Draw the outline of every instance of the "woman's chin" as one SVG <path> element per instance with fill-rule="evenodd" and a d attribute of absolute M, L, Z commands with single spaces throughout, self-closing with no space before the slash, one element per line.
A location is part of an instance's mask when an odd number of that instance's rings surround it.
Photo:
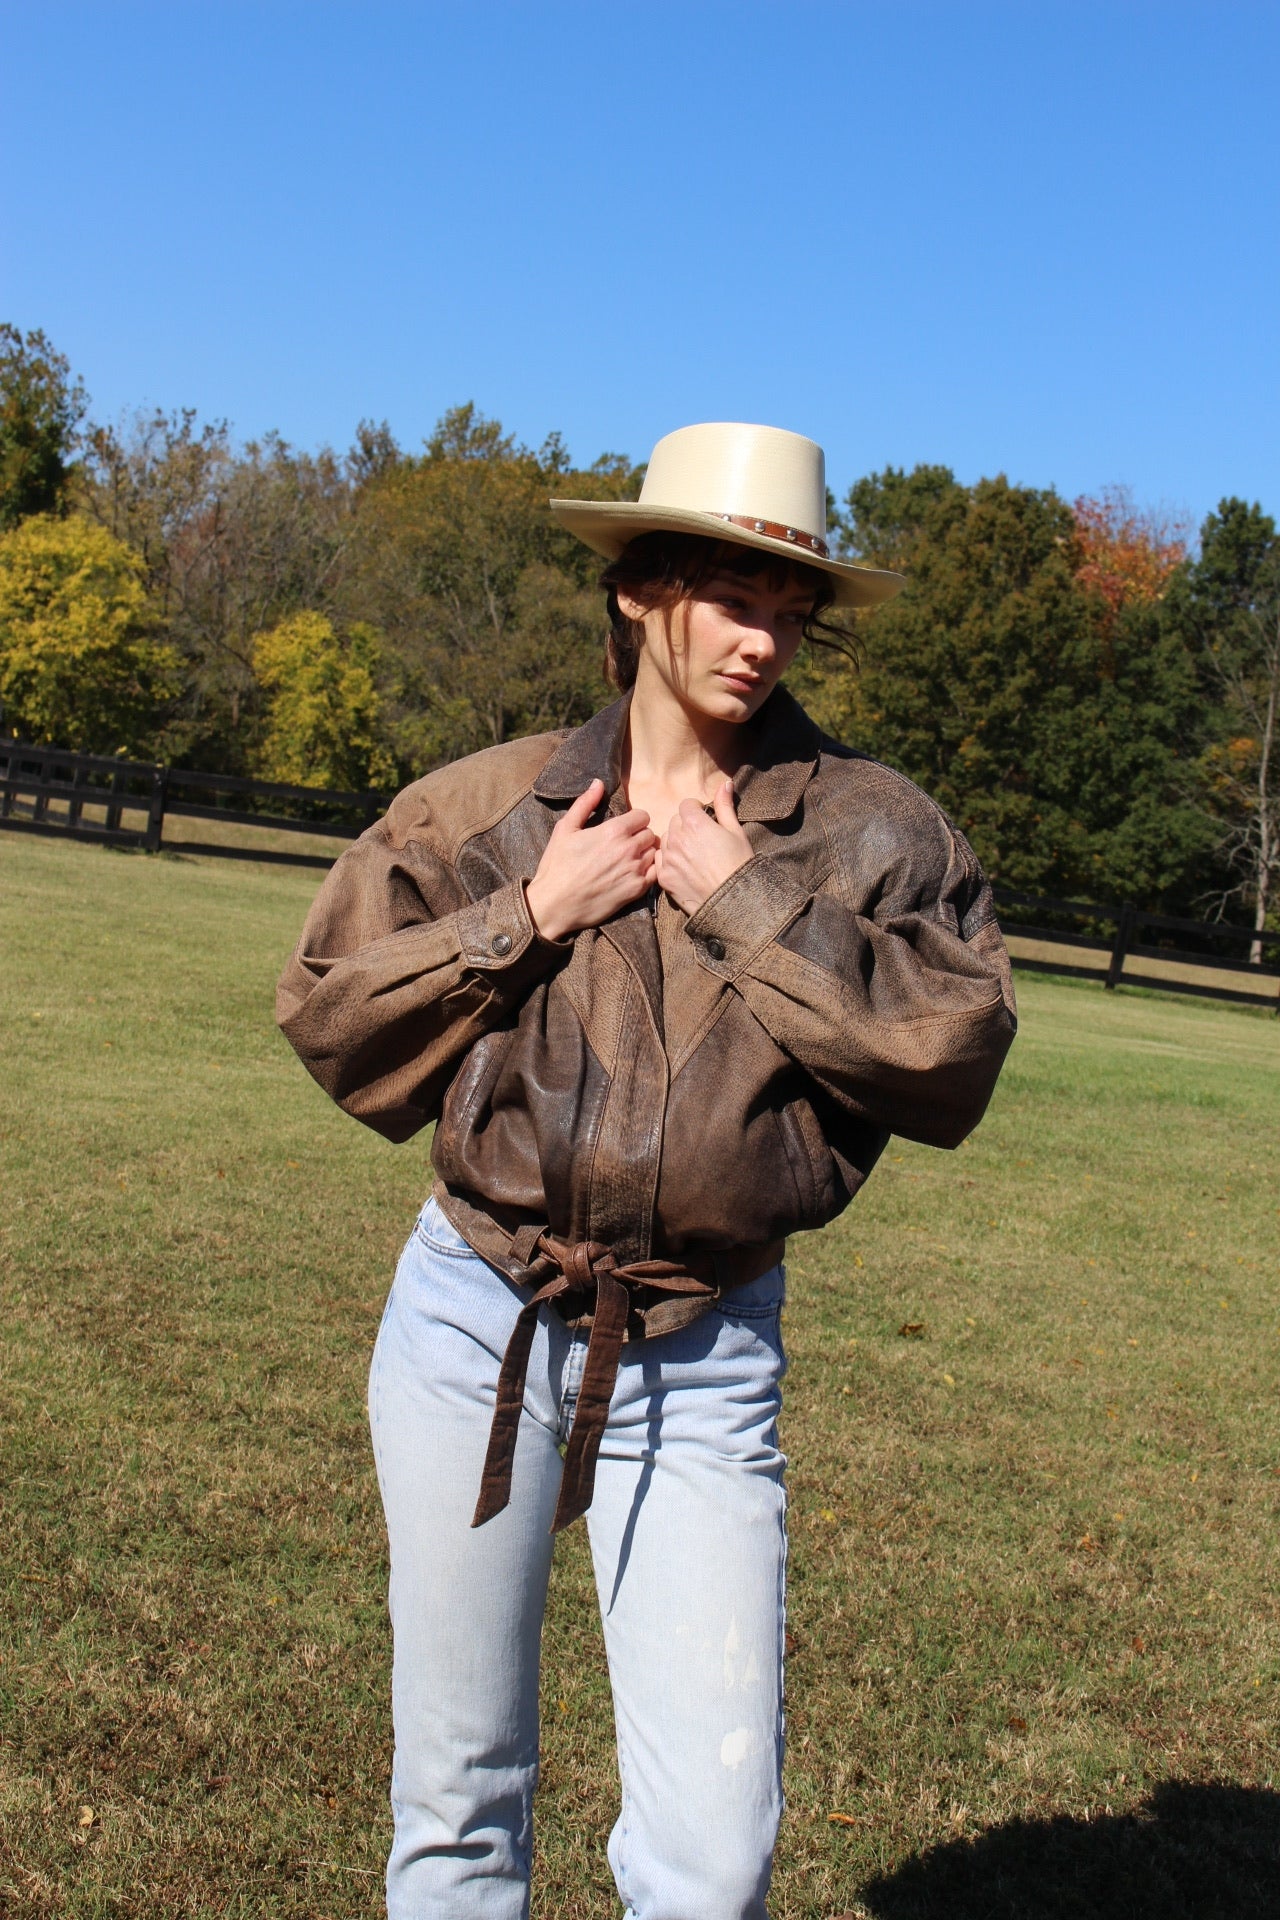
<path fill-rule="evenodd" d="M 725 682 L 720 682 L 700 690 L 687 699 L 690 708 L 705 719 L 740 724 L 754 717 L 768 696 L 770 688 L 765 686 L 737 687 Z"/>

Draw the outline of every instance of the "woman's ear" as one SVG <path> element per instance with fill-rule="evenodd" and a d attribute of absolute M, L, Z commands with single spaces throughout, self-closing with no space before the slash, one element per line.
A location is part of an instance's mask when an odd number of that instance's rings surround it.
<path fill-rule="evenodd" d="M 626 619 L 633 622 L 642 621 L 648 609 L 644 604 L 623 588 L 617 588 L 614 593 L 619 610 Z"/>

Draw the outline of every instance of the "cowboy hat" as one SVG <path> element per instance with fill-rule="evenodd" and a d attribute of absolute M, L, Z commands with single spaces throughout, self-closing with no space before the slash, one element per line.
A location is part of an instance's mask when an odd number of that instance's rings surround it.
<path fill-rule="evenodd" d="M 667 433 L 654 447 L 637 502 L 552 499 L 549 506 L 559 522 L 596 552 L 614 560 L 631 540 L 650 531 L 669 530 L 747 545 L 799 561 L 830 576 L 838 606 L 874 606 L 894 596 L 906 582 L 900 574 L 831 559 L 825 533 L 827 508 L 824 453 L 816 443 L 797 433 L 771 427 L 738 423 L 705 423 Z"/>

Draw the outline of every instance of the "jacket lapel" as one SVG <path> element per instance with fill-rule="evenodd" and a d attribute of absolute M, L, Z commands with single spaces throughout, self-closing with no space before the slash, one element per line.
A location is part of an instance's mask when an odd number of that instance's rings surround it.
<path fill-rule="evenodd" d="M 622 761 L 631 697 L 629 693 L 604 708 L 583 725 L 571 731 L 547 761 L 533 783 L 533 792 L 545 802 L 567 804 L 580 795 L 595 777 L 604 781 L 607 796 L 611 796 L 620 785 Z"/>

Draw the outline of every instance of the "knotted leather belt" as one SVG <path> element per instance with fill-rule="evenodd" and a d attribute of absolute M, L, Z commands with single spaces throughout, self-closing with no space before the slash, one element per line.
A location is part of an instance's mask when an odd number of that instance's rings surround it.
<path fill-rule="evenodd" d="M 527 1272 L 530 1282 L 545 1278 L 519 1312 L 503 1358 L 478 1502 L 471 1525 L 480 1527 L 509 1503 L 514 1453 L 535 1326 L 541 1305 L 577 1293 L 584 1313 L 594 1303 L 587 1352 L 552 1530 L 557 1533 L 585 1512 L 592 1502 L 597 1457 L 608 1415 L 631 1306 L 631 1287 L 673 1294 L 718 1296 L 714 1263 L 710 1256 L 683 1263 L 653 1258 L 620 1266 L 609 1247 L 591 1240 L 570 1244 L 545 1233 L 538 1240 Z"/>

